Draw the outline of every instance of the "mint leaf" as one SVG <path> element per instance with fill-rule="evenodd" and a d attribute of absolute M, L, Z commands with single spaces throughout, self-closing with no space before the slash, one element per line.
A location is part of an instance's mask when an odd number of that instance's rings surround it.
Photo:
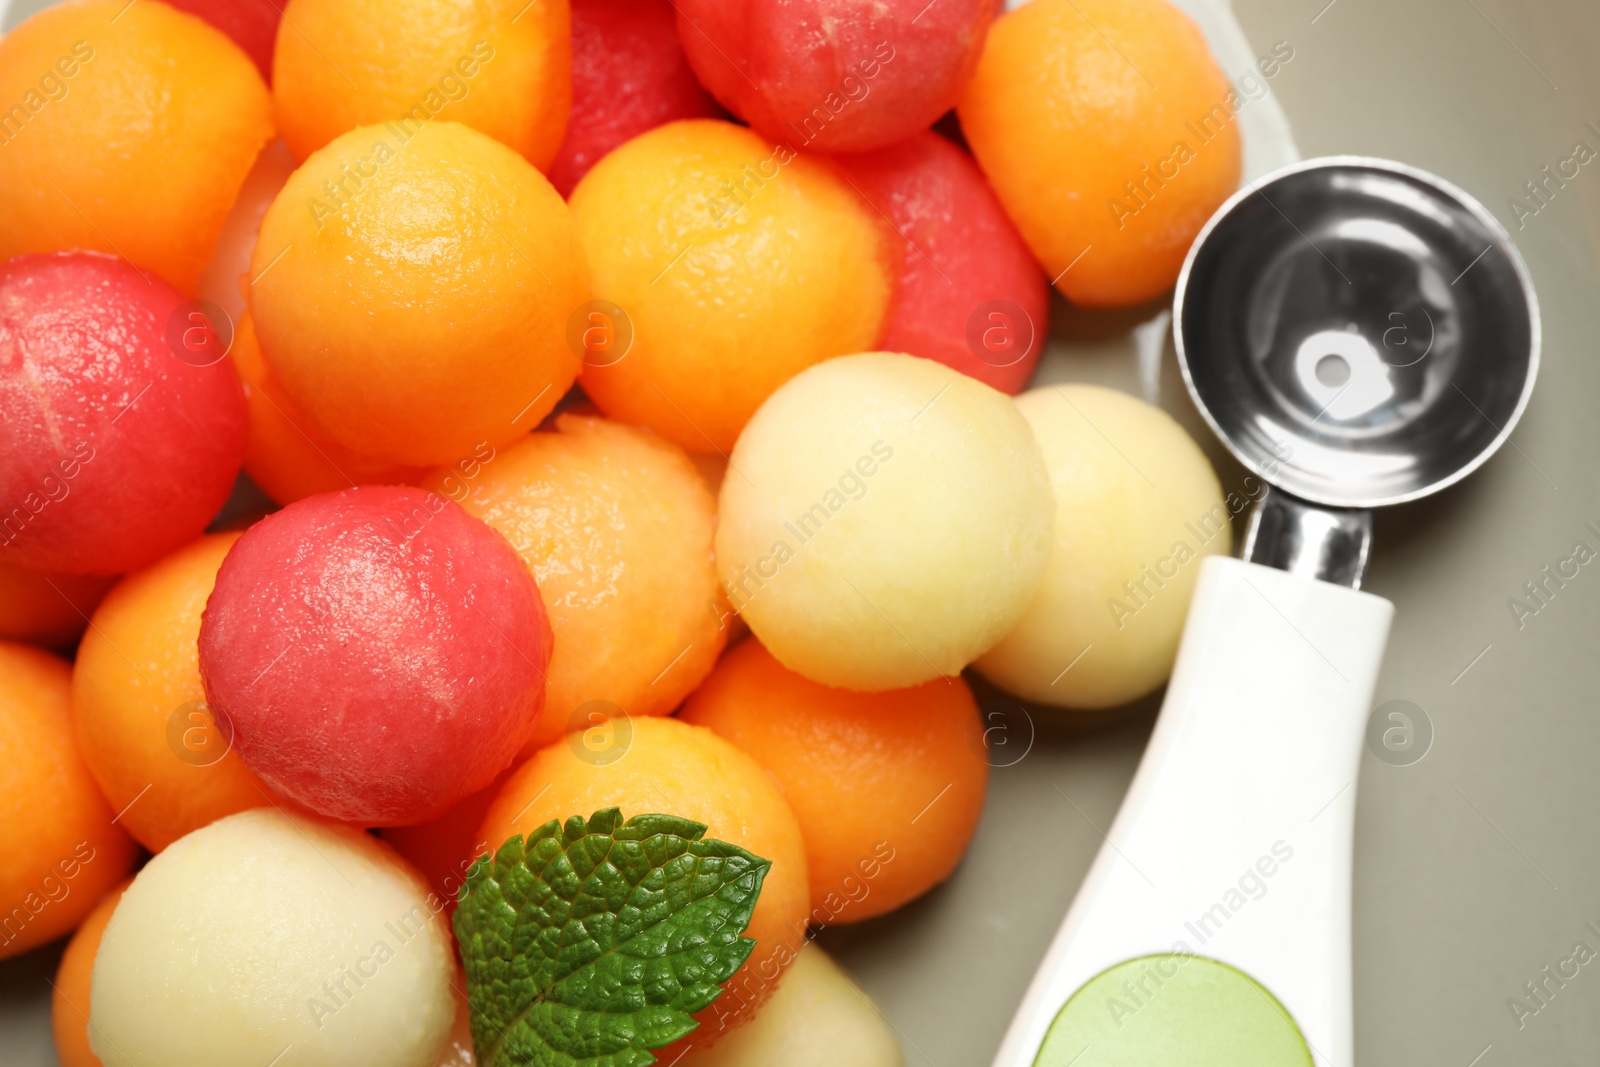
<path fill-rule="evenodd" d="M 668 1045 L 696 1029 L 692 1015 L 713 1002 L 756 945 L 744 935 L 771 862 L 731 844 L 705 837 L 705 825 L 671 815 L 643 814 L 624 821 L 616 807 L 541 826 L 525 840 L 517 835 L 473 864 L 461 889 L 454 924 L 466 971 L 474 1048 L 479 1067 L 647 1067 L 657 1059 L 649 1050 Z"/>

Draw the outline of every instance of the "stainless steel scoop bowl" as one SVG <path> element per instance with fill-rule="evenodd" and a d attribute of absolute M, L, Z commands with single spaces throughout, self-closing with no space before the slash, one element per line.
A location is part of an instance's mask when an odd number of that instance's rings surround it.
<path fill-rule="evenodd" d="M 1453 484 L 1481 465 L 1509 435 L 1532 395 L 1541 342 L 1537 305 L 1528 271 L 1504 229 L 1477 201 L 1446 181 L 1418 170 L 1378 158 L 1338 157 L 1309 161 L 1277 172 L 1238 192 L 1203 229 L 1179 277 L 1174 313 L 1177 350 L 1184 379 L 1207 421 L 1235 456 L 1298 498 L 1336 507 L 1372 507 L 1411 500 Z"/>
<path fill-rule="evenodd" d="M 1381 159 L 1333 156 L 1288 167 L 1244 188 L 1215 214 L 1192 247 L 1178 282 L 1174 310 L 1176 348 L 1183 377 L 1201 413 L 1232 454 L 1278 489 L 1253 513 L 1244 558 L 1345 585 L 1359 586 L 1370 539 L 1370 517 L 1362 509 L 1412 500 L 1447 487 L 1475 470 L 1507 439 L 1531 397 L 1539 358 L 1540 328 L 1536 297 L 1526 267 L 1505 230 L 1479 203 L 1454 185 L 1423 171 Z"/>

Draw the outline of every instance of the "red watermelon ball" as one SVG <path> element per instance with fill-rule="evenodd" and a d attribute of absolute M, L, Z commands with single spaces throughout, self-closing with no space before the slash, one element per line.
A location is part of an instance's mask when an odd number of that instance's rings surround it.
<path fill-rule="evenodd" d="M 533 734 L 540 713 L 552 640 L 548 618 L 530 571 L 503 536 L 439 494 L 409 487 L 364 486 L 302 499 L 252 525 L 227 554 L 203 614 L 198 651 L 205 692 L 212 711 L 231 720 L 239 753 L 249 767 L 272 787 L 318 813 L 360 825 L 404 825 L 433 819 L 462 798 L 488 785 Z"/>
<path fill-rule="evenodd" d="M 764 135 L 801 149 L 827 153 L 864 151 L 885 146 L 925 129 L 951 108 L 973 74 L 998 5 L 995 0 L 736 0 L 675 0 L 679 37 L 695 73 L 718 101 Z"/>
<path fill-rule="evenodd" d="M 895 145 L 869 153 L 839 156 L 836 160 L 860 192 L 894 225 L 899 269 L 880 348 L 933 359 L 1012 395 L 1024 389 L 1037 363 L 1048 328 L 1049 282 L 973 159 L 963 149 L 933 132 L 923 132 Z"/>
<path fill-rule="evenodd" d="M 227 499 L 242 463 L 247 422 L 242 388 L 226 353 L 226 342 L 202 310 L 165 282 L 111 255 L 75 252 L 19 256 L 0 267 L 0 562 L 37 570 L 106 575 L 129 571 L 153 562 L 198 536 Z"/>
<path fill-rule="evenodd" d="M 674 12 L 670 0 L 572 0 L 572 108 L 564 140 L 546 176 L 564 198 L 599 159 L 632 137 L 674 120 L 722 115 L 721 110 L 693 76 L 676 32 Z"/>

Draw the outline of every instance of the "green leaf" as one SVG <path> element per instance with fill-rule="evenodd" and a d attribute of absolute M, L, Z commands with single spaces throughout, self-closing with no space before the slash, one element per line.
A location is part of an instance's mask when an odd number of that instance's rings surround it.
<path fill-rule="evenodd" d="M 541 826 L 525 840 L 517 835 L 474 863 L 462 888 L 454 925 L 465 965 L 475 1054 L 481 1067 L 644 1067 L 657 1061 L 650 1051 L 671 1044 L 696 1028 L 692 1015 L 713 1002 L 756 945 L 744 934 L 771 863 L 732 844 L 704 837 L 705 825 L 671 815 L 643 814 L 623 822 L 618 808 Z"/>

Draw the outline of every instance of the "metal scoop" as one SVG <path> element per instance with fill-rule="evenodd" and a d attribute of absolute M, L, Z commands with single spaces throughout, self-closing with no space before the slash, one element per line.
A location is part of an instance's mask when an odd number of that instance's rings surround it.
<path fill-rule="evenodd" d="M 1357 587 L 1370 535 L 1370 514 L 1345 512 L 1413 500 L 1454 484 L 1485 462 L 1510 434 L 1531 396 L 1539 354 L 1539 319 L 1531 279 L 1507 234 L 1486 210 L 1462 190 L 1425 172 L 1383 160 L 1344 157 L 1314 160 L 1275 173 L 1231 199 L 1204 228 L 1182 270 L 1175 300 L 1176 345 L 1183 377 L 1203 417 L 1238 460 L 1299 501 L 1274 494 L 1274 502 L 1254 512 L 1244 558 Z M 1327 506 L 1312 511 L 1299 500 Z"/>
<path fill-rule="evenodd" d="M 1434 493 L 1475 471 L 1507 439 L 1532 394 L 1540 343 L 1539 313 L 1528 273 L 1504 228 L 1462 189 L 1416 169 L 1377 159 L 1335 156 L 1275 171 L 1229 199 L 1202 230 L 1180 274 L 1173 310 L 1182 375 L 1201 413 L 1229 450 L 1270 486 L 1251 515 L 1242 560 L 1212 557 L 1202 565 L 1176 666 L 1151 741 L 1114 824 L 1003 1043 L 995 1067 L 1079 1067 L 1226 1063 L 1231 1067 L 1352 1066 L 1350 911 L 1351 842 L 1360 746 L 1394 606 L 1359 589 L 1371 543 L 1371 509 Z"/>

